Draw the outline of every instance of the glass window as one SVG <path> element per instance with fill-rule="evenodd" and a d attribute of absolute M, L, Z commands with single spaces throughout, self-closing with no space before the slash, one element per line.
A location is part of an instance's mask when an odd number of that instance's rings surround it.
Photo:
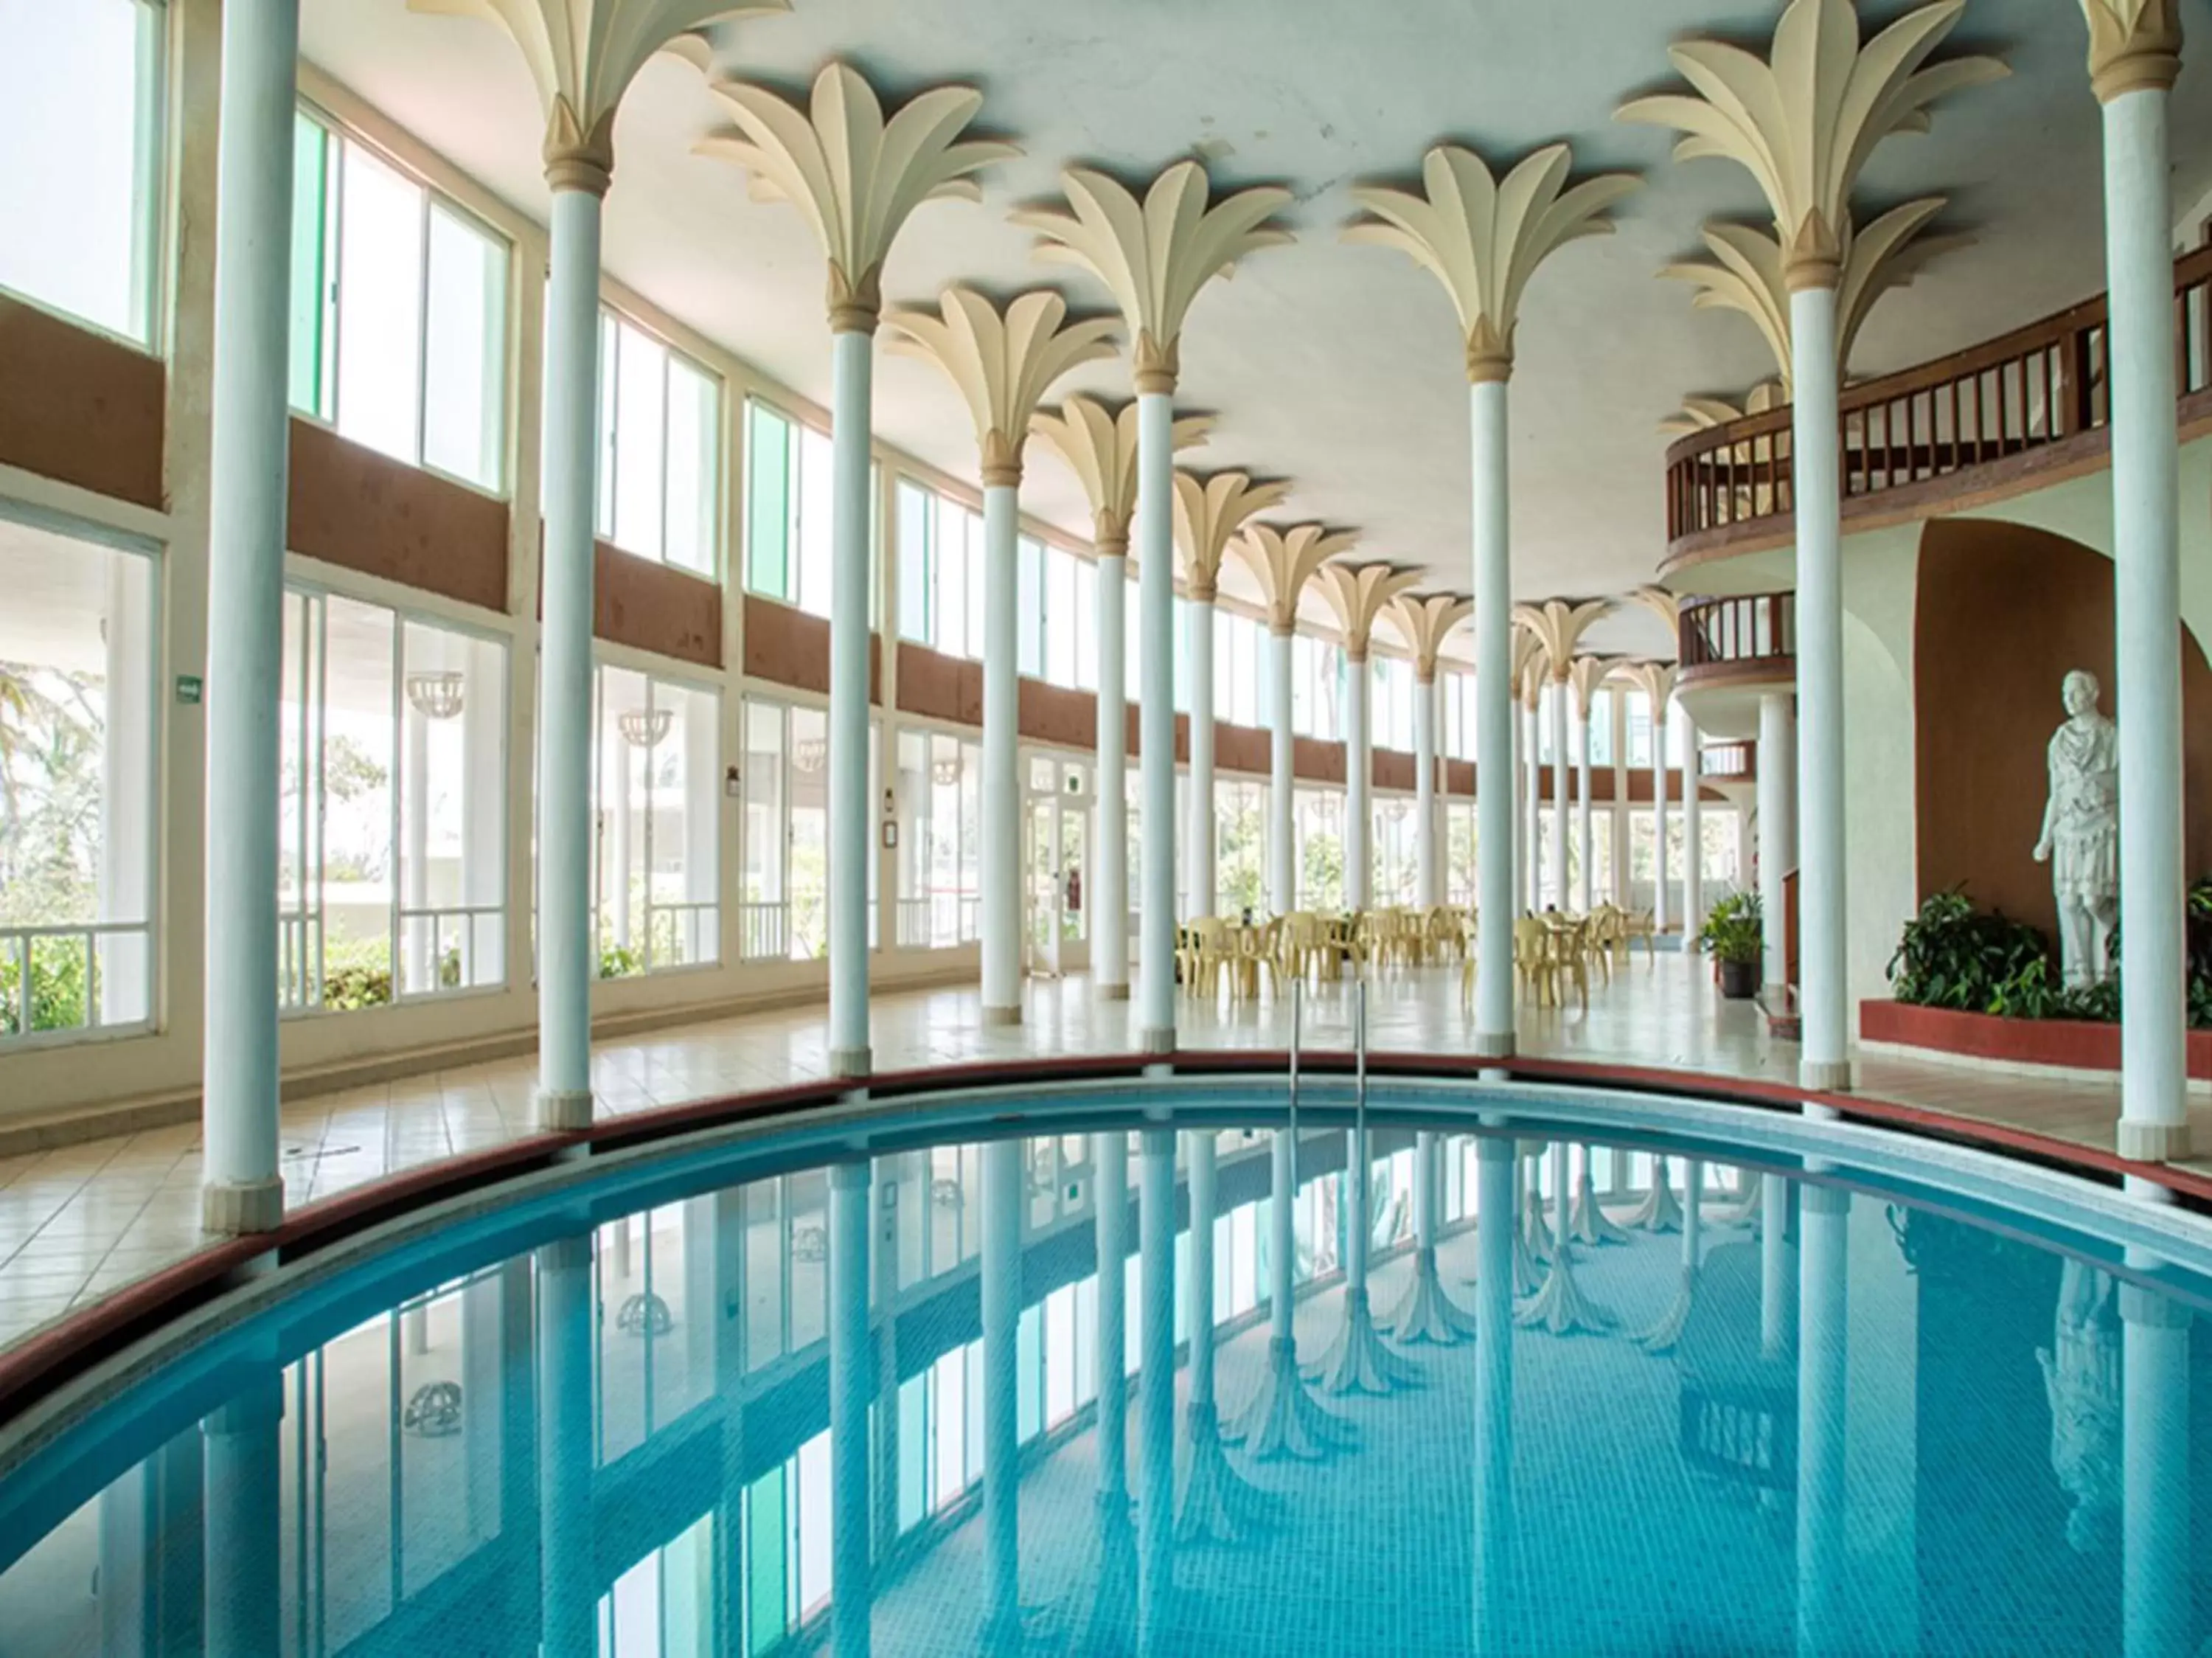
<path fill-rule="evenodd" d="M 1618 692 L 1611 688 L 1601 688 L 1593 697 L 1587 738 L 1592 766 L 1611 767 L 1614 763 L 1614 725 Z"/>
<path fill-rule="evenodd" d="M 1648 767 L 1652 764 L 1651 723 L 1649 698 L 1642 692 L 1632 690 L 1625 693 L 1627 732 L 1626 762 L 1630 767 Z"/>
<path fill-rule="evenodd" d="M 1216 914 L 1237 917 L 1249 911 L 1263 917 L 1267 912 L 1265 875 L 1267 785 L 1239 778 L 1220 777 L 1216 787 L 1218 888 Z"/>
<path fill-rule="evenodd" d="M 611 978 L 719 960 L 718 850 L 720 789 L 718 695 L 615 667 L 598 670 L 594 777 L 596 906 L 600 977 Z"/>
<path fill-rule="evenodd" d="M 7 808 L 0 813 L 0 1046 L 45 1033 L 147 1025 L 153 1011 L 155 736 L 159 716 L 159 635 L 155 626 L 155 570 L 152 558 L 0 514 L 0 775 Z"/>
<path fill-rule="evenodd" d="M 746 420 L 747 508 L 746 585 L 755 591 L 825 617 L 830 612 L 833 560 L 834 447 L 828 435 L 793 422 L 758 400 L 748 400 Z"/>
<path fill-rule="evenodd" d="M 718 567 L 721 397 L 720 382 L 700 367 L 612 311 L 601 310 L 599 326 L 599 395 L 595 528 L 599 536 L 624 551 L 712 576 Z"/>
<path fill-rule="evenodd" d="M 1299 789 L 1293 792 L 1299 873 L 1297 902 L 1301 909 L 1331 911 L 1342 906 L 1345 893 L 1342 828 L 1344 795 L 1338 790 Z"/>
<path fill-rule="evenodd" d="M 1098 683 L 1097 566 L 1089 559 L 1071 556 L 1069 560 L 1073 572 L 1073 588 L 1074 652 L 1074 681 L 1077 688 L 1096 692 Z"/>
<path fill-rule="evenodd" d="M 1024 677 L 1042 678 L 1044 673 L 1046 610 L 1045 595 L 1045 549 L 1040 542 L 1026 536 L 1017 538 L 1017 674 Z"/>
<path fill-rule="evenodd" d="M 896 522 L 899 564 L 899 632 L 902 637 L 927 644 L 933 639 L 933 596 L 932 532 L 934 523 L 931 493 L 908 479 L 899 479 L 896 487 Z"/>
<path fill-rule="evenodd" d="M 332 424 L 341 436 L 405 462 L 424 465 L 488 490 L 501 487 L 508 247 L 477 222 L 354 139 L 302 112 L 295 119 L 289 381 L 292 404 L 303 413 Z"/>
<path fill-rule="evenodd" d="M 141 344 L 151 344 L 158 299 L 163 164 L 164 8 L 137 0 L 0 0 L 0 286 Z"/>
<path fill-rule="evenodd" d="M 342 1011 L 505 982 L 506 646 L 341 596 L 298 589 L 286 594 L 280 727 L 279 1000 L 285 1008 Z"/>

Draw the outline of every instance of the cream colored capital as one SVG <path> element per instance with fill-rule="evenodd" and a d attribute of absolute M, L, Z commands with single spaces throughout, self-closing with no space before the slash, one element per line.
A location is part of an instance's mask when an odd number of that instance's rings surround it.
<path fill-rule="evenodd" d="M 714 21 L 788 11 L 790 0 L 407 0 L 409 9 L 418 13 L 474 17 L 498 23 L 521 50 L 545 111 L 547 125 L 543 153 L 547 185 L 555 191 L 578 190 L 602 197 L 609 187 L 613 163 L 611 132 L 616 109 L 645 61 L 661 51 L 682 57 L 704 73 L 711 66 L 708 44 L 701 30 Z"/>
<path fill-rule="evenodd" d="M 1327 563 L 1315 572 L 1316 585 L 1337 619 L 1348 661 L 1364 662 L 1369 656 L 1374 625 L 1401 594 L 1420 579 L 1420 571 L 1379 561 L 1361 564 Z"/>
<path fill-rule="evenodd" d="M 1757 180 L 1774 216 L 1784 292 L 1837 286 L 1843 281 L 1852 186 L 1875 144 L 1894 132 L 1927 130 L 1929 105 L 1948 92 L 1998 78 L 2008 71 L 1994 58 L 1963 57 L 1930 64 L 1928 60 L 1960 20 L 1965 0 L 1935 0 L 1913 8 L 1860 46 L 1858 17 L 1850 0 L 1790 0 L 1776 27 L 1767 60 L 1725 41 L 1691 40 L 1669 48 L 1668 58 L 1692 90 L 1635 99 L 1616 112 L 1619 119 L 1673 127 L 1684 134 L 1674 151 L 1678 161 L 1720 156 L 1739 162 Z"/>
<path fill-rule="evenodd" d="M 1189 598 L 1200 602 L 1211 602 L 1216 593 L 1222 559 L 1233 538 L 1253 515 L 1279 504 L 1291 488 L 1287 480 L 1255 481 L 1245 472 L 1231 470 L 1203 476 L 1177 471 L 1173 479 L 1173 515 L 1175 542 L 1182 554 Z"/>
<path fill-rule="evenodd" d="M 1137 405 L 1132 400 L 1114 411 L 1091 396 L 1078 394 L 1065 399 L 1057 412 L 1039 411 L 1031 418 L 1031 430 L 1044 436 L 1062 456 L 1082 485 L 1094 517 L 1094 546 L 1100 554 L 1127 554 L 1136 495 Z M 1214 423 L 1211 415 L 1177 415 L 1171 425 L 1171 448 L 1176 452 L 1203 445 Z"/>
<path fill-rule="evenodd" d="M 748 171 L 756 199 L 788 201 L 814 229 L 829 263 L 828 308 L 832 332 L 872 332 L 881 312 L 881 271 L 891 245 L 912 211 L 926 201 L 945 199 L 981 200 L 975 174 L 1019 153 L 1010 143 L 961 137 L 981 108 L 981 94 L 970 88 L 944 85 L 916 94 L 887 119 L 873 88 L 851 66 L 833 60 L 816 77 L 806 109 L 770 88 L 741 82 L 720 81 L 712 89 L 732 117 L 734 127 L 700 141 L 696 151 L 731 161 Z"/>
<path fill-rule="evenodd" d="M 2183 33 L 2178 0 L 2081 0 L 2090 34 L 2088 63 L 2093 92 L 2101 104 L 2136 90 L 2170 91 L 2179 76 Z"/>
<path fill-rule="evenodd" d="M 975 426 L 984 485 L 1018 486 L 1023 469 L 1023 448 L 1042 398 L 1054 382 L 1079 364 L 1111 356 L 1117 324 L 1112 318 L 1069 320 L 1065 300 L 1048 290 L 1022 294 L 999 307 L 972 289 L 955 285 L 944 290 L 938 314 L 916 309 L 897 309 L 888 319 L 893 351 L 927 358 L 943 369 L 963 397 Z"/>
<path fill-rule="evenodd" d="M 1467 373 L 1471 383 L 1505 381 L 1510 375 L 1518 308 L 1528 282 L 1541 262 L 1565 243 L 1611 231 L 1605 210 L 1638 186 L 1633 175 L 1607 174 L 1568 186 L 1572 152 L 1563 143 L 1544 147 L 1523 159 L 1500 182 L 1483 158 L 1462 146 L 1439 143 L 1423 158 L 1422 194 L 1382 186 L 1356 187 L 1353 199 L 1369 216 L 1346 228 L 1346 239 L 1397 249 L 1436 277 L 1452 299 L 1462 332 Z"/>
<path fill-rule="evenodd" d="M 1470 596 L 1450 593 L 1406 594 L 1396 596 L 1389 613 L 1401 637 L 1413 654 L 1417 682 L 1424 686 L 1434 684 L 1441 649 L 1448 637 L 1472 615 L 1473 601 Z"/>
<path fill-rule="evenodd" d="M 1601 598 L 1579 601 L 1558 599 L 1513 607 L 1511 620 L 1533 640 L 1540 654 L 1550 677 L 1556 682 L 1564 682 L 1567 677 L 1575 644 L 1589 625 L 1613 608 L 1613 600 Z"/>
<path fill-rule="evenodd" d="M 1067 208 L 1033 208 L 1014 213 L 1012 222 L 1039 232 L 1038 259 L 1084 268 L 1104 284 L 1120 307 L 1133 339 L 1135 386 L 1139 393 L 1173 394 L 1179 370 L 1179 338 L 1189 307 L 1201 290 L 1251 252 L 1291 241 L 1288 232 L 1267 222 L 1291 198 L 1288 189 L 1263 186 L 1234 192 L 1208 207 L 1209 180 L 1198 162 L 1185 160 L 1164 170 L 1149 186 L 1142 200 L 1118 180 L 1092 169 L 1073 167 L 1061 174 Z"/>
<path fill-rule="evenodd" d="M 1285 527 L 1256 521 L 1249 523 L 1232 547 L 1258 582 L 1267 607 L 1271 632 L 1286 636 L 1295 631 L 1298 602 L 1304 588 L 1328 560 L 1351 549 L 1358 542 L 1358 532 L 1346 528 L 1331 528 L 1317 522 L 1304 522 Z"/>

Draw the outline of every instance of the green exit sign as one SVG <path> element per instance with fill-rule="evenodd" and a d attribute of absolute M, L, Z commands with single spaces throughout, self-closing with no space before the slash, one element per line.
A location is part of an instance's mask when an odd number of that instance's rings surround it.
<path fill-rule="evenodd" d="M 181 704 L 198 705 L 203 701 L 204 685 L 201 676 L 190 674 L 179 674 L 176 679 L 175 695 L 177 702 Z"/>

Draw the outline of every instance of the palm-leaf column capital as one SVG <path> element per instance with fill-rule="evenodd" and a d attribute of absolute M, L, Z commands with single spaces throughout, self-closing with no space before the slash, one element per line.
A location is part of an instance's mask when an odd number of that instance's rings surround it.
<path fill-rule="evenodd" d="M 1381 560 L 1360 563 L 1335 562 L 1322 564 L 1314 577 L 1317 588 L 1337 619 L 1348 663 L 1356 667 L 1367 661 L 1374 626 L 1400 597 L 1420 580 L 1421 571 Z"/>
<path fill-rule="evenodd" d="M 915 209 L 932 199 L 980 200 L 977 172 L 1019 154 L 1009 142 L 963 137 L 981 107 L 981 94 L 972 88 L 949 84 L 918 92 L 886 118 L 881 100 L 863 76 L 846 64 L 832 61 L 817 75 L 805 108 L 779 91 L 734 80 L 716 82 L 712 89 L 731 113 L 735 128 L 702 139 L 698 152 L 729 160 L 749 171 L 756 198 L 787 201 L 806 217 L 823 247 L 829 265 L 828 308 L 832 332 L 872 332 L 880 313 L 882 267 L 896 235 Z"/>
<path fill-rule="evenodd" d="M 1613 608 L 1613 600 L 1601 598 L 1578 601 L 1556 598 L 1540 602 L 1516 605 L 1511 619 L 1541 650 L 1543 668 L 1554 683 L 1563 683 L 1568 677 L 1575 645 L 1589 625 Z"/>
<path fill-rule="evenodd" d="M 1249 253 L 1291 241 L 1290 231 L 1267 222 L 1292 198 L 1286 188 L 1266 185 L 1235 192 L 1210 204 L 1208 176 L 1195 161 L 1183 161 L 1166 168 L 1148 186 L 1142 198 L 1115 178 L 1093 168 L 1069 168 L 1060 175 L 1066 206 L 1029 209 L 1013 214 L 1012 222 L 1040 233 L 1037 258 L 1086 269 L 1107 287 L 1133 336 L 1135 387 L 1139 392 L 1172 393 L 1180 371 L 1179 340 L 1190 306 L 1207 282 L 1229 274 Z"/>
<path fill-rule="evenodd" d="M 1263 522 L 1249 522 L 1232 547 L 1259 584 L 1267 609 L 1270 631 L 1285 636 L 1295 631 L 1299 599 L 1307 585 L 1333 559 L 1358 544 L 1358 531 L 1310 521 L 1283 526 Z"/>
<path fill-rule="evenodd" d="M 613 168 L 612 125 L 620 101 L 645 63 L 657 52 L 672 52 L 705 71 L 711 62 L 702 29 L 714 21 L 788 11 L 788 0 L 410 0 L 409 9 L 422 13 L 480 17 L 500 23 L 520 48 L 544 107 L 548 124 L 543 152 L 548 180 L 556 188 L 580 188 L 604 195 Z"/>
<path fill-rule="evenodd" d="M 938 312 L 899 308 L 885 315 L 891 350 L 933 361 L 954 383 L 975 421 L 984 485 L 1019 486 L 1024 447 L 1042 401 L 1053 383 L 1076 366 L 1112 356 L 1118 320 L 1109 318 L 1069 320 L 1065 299 L 1049 290 L 1024 293 L 999 306 L 971 288 L 956 285 L 944 290 Z"/>
<path fill-rule="evenodd" d="M 1518 613 L 1512 619 L 1506 679 L 1513 698 L 1532 711 L 1537 707 L 1542 685 L 1548 674 L 1542 641 Z M 1478 674 L 1484 665 L 1478 661 Z"/>
<path fill-rule="evenodd" d="M 1065 460 L 1084 491 L 1093 515 L 1095 551 L 1102 556 L 1127 556 L 1137 490 L 1138 405 L 1126 401 L 1116 410 L 1086 394 L 1066 397 L 1057 411 L 1040 411 L 1032 417 L 1031 430 L 1047 439 Z M 1211 415 L 1194 413 L 1175 417 L 1171 428 L 1171 448 L 1176 452 L 1204 445 L 1215 422 Z"/>
<path fill-rule="evenodd" d="M 1573 657 L 1565 680 L 1577 698 L 1577 706 L 1586 717 L 1592 707 L 1596 694 L 1621 665 L 1620 658 L 1595 654 L 1584 654 Z"/>
<path fill-rule="evenodd" d="M 2093 89 L 2100 104 L 2136 89 L 2171 90 L 2179 76 L 2182 32 L 2179 0 L 2081 0 L 2089 33 L 2088 62 Z"/>
<path fill-rule="evenodd" d="M 1555 143 L 1525 157 L 1500 180 L 1482 157 L 1461 145 L 1438 144 L 1423 158 L 1421 193 L 1379 186 L 1355 187 L 1352 195 L 1369 216 L 1346 228 L 1346 239 L 1398 249 L 1438 278 L 1451 298 L 1464 336 L 1467 372 L 1472 382 L 1509 379 L 1519 305 L 1532 274 L 1551 253 L 1569 242 L 1611 232 L 1607 210 L 1637 188 L 1641 181 L 1628 174 L 1603 174 L 1570 185 L 1572 158 L 1569 145 Z"/>
<path fill-rule="evenodd" d="M 1680 262 L 1663 268 L 1661 276 L 1690 282 L 1698 289 L 1693 307 L 1741 311 L 1753 321 L 1777 361 L 1784 401 L 1792 384 L 1790 294 L 1788 256 L 1780 243 L 1760 229 L 1740 224 L 1711 222 L 1700 233 L 1712 259 Z M 1836 331 L 1838 374 L 1846 369 L 1856 336 L 1875 303 L 1887 293 L 1907 285 L 1938 257 L 1972 242 L 1972 236 L 1961 233 L 1922 235 L 1947 204 L 1943 197 L 1928 197 L 1905 203 L 1881 214 L 1860 230 L 1844 223 Z"/>
<path fill-rule="evenodd" d="M 1396 595 L 1389 612 L 1395 628 L 1413 655 L 1417 682 L 1425 686 L 1434 684 L 1442 647 L 1450 634 L 1472 616 L 1472 597 L 1451 592 L 1406 593 Z"/>
<path fill-rule="evenodd" d="M 1735 160 L 1753 174 L 1774 216 L 1787 290 L 1837 287 L 1842 279 L 1854 182 L 1874 146 L 1894 132 L 1927 130 L 1930 104 L 1950 92 L 1997 79 L 2008 72 L 1996 58 L 1972 55 L 1929 62 L 1964 11 L 1964 0 L 1932 0 L 1907 12 L 1861 46 L 1858 19 L 1851 0 L 1790 0 L 1776 27 L 1768 59 L 1725 42 L 1697 40 L 1670 47 L 1668 58 L 1692 90 L 1633 99 L 1617 111 L 1618 119 L 1673 127 L 1683 134 L 1674 152 L 1678 162 L 1713 156 Z"/>
<path fill-rule="evenodd" d="M 1677 669 L 1674 664 L 1651 660 L 1621 661 L 1613 665 L 1611 676 L 1646 695 L 1655 724 L 1664 718 L 1664 710 L 1676 686 Z"/>
<path fill-rule="evenodd" d="M 1230 470 L 1203 475 L 1178 471 L 1173 478 L 1173 515 L 1175 540 L 1182 556 L 1188 597 L 1196 602 L 1211 603 L 1215 597 L 1223 557 L 1243 525 L 1255 514 L 1279 504 L 1291 489 L 1288 480 L 1255 480 L 1245 471 Z"/>

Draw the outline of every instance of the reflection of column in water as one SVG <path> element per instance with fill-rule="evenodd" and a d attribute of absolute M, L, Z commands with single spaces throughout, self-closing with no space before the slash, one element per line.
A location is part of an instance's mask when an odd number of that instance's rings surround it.
<path fill-rule="evenodd" d="M 1137 1592 L 1136 1542 L 1128 1496 L 1127 1457 L 1127 1365 L 1125 1306 L 1128 1192 L 1127 1133 L 1117 1131 L 1092 1136 L 1097 1273 L 1096 1381 L 1096 1441 L 1098 1462 L 1097 1503 L 1100 1550 L 1091 1622 L 1080 1650 L 1096 1654 L 1127 1652 L 1133 1643 L 1134 1606 Z"/>
<path fill-rule="evenodd" d="M 1214 1357 L 1216 1317 L 1213 1297 L 1218 1139 L 1216 1131 L 1202 1128 L 1188 1137 L 1189 1222 L 1186 1301 L 1189 1358 L 1188 1475 L 1174 1540 L 1178 1543 L 1237 1541 L 1270 1508 L 1267 1497 L 1229 1465 L 1216 1398 Z"/>
<path fill-rule="evenodd" d="M 1297 1360 L 1295 1340 L 1295 1223 L 1297 1136 L 1289 1126 L 1275 1131 L 1271 1143 L 1270 1250 L 1271 1335 L 1267 1368 L 1255 1394 L 1225 1437 L 1243 1443 L 1255 1460 L 1313 1460 L 1350 1440 L 1349 1425 L 1323 1409 L 1309 1394 Z"/>
<path fill-rule="evenodd" d="M 1017 1340 L 1020 1304 L 1020 1229 L 1023 1194 L 1022 1142 L 1004 1138 L 984 1146 L 982 1152 L 981 1299 L 982 1357 L 983 1514 L 990 1594 L 987 1643 L 994 1646 L 1016 1637 L 1019 1616 L 1018 1488 L 1019 1478 Z"/>
<path fill-rule="evenodd" d="M 283 1618 L 281 1432 L 283 1412 L 282 1371 L 272 1362 L 259 1368 L 228 1404 L 204 1419 L 204 1575 L 207 1651 L 216 1654 L 275 1654 L 280 1650 Z"/>
<path fill-rule="evenodd" d="M 2190 1453 L 2190 1314 L 2187 1307 L 2158 1292 L 2133 1283 L 2120 1289 L 2123 1370 L 2122 1457 L 2123 1472 L 2122 1596 L 2123 1644 L 2125 1658 L 2184 1658 L 2189 1652 L 2191 1600 Z M 2128 1265 L 2140 1269 L 2153 1264 L 2142 1252 L 2130 1250 Z"/>
<path fill-rule="evenodd" d="M 1419 1380 L 1419 1369 L 1385 1345 L 1378 1334 L 1370 1312 L 1368 1287 L 1369 1258 L 1373 1224 L 1370 1211 L 1372 1161 L 1368 1132 L 1362 1127 L 1346 1131 L 1345 1251 L 1343 1321 L 1331 1347 L 1311 1373 L 1324 1392 L 1336 1396 L 1357 1393 L 1385 1393 Z"/>
<path fill-rule="evenodd" d="M 1787 1225 L 1790 1218 L 1791 1184 L 1787 1177 L 1778 1174 L 1762 1175 L 1759 1218 L 1761 1249 L 1761 1354 L 1766 1357 L 1778 1356 L 1786 1348 L 1794 1316 Z"/>
<path fill-rule="evenodd" d="M 1513 1257 L 1516 1238 L 1516 1145 L 1507 1135 L 1485 1134 L 1478 1141 L 1475 1395 L 1475 1540 L 1474 1588 L 1475 1651 L 1499 1655 L 1510 1651 L 1508 1608 L 1514 1519 L 1512 1493 L 1512 1427 Z"/>
<path fill-rule="evenodd" d="M 545 1658 L 594 1658 L 597 1648 L 592 1516 L 590 1507 L 593 1456 L 592 1247 L 589 1234 L 559 1239 L 537 1250 L 539 1548 L 541 1608 L 540 1650 Z"/>
<path fill-rule="evenodd" d="M 154 1655 L 209 1651 L 203 1631 L 204 1551 L 201 1538 L 205 1454 L 204 1432 L 188 1429 L 115 1480 L 102 1493 L 98 1504 L 99 1559 L 97 1583 L 102 1653 L 122 1658 L 154 1658 Z"/>
<path fill-rule="evenodd" d="M 865 1658 L 870 1649 L 872 1623 L 870 1432 L 871 1375 L 868 1279 L 871 1166 L 864 1157 L 833 1164 L 829 1172 L 829 1365 L 831 1478 L 831 1600 L 835 1649 L 841 1658 Z"/>
<path fill-rule="evenodd" d="M 1140 1177 L 1139 1440 L 1139 1463 L 1141 1483 L 1139 1517 L 1139 1563 L 1138 1606 L 1139 1651 L 1158 1651 L 1164 1643 L 1173 1582 L 1175 1273 L 1174 1247 L 1175 1206 L 1174 1136 L 1169 1130 L 1147 1130 L 1143 1133 Z"/>
<path fill-rule="evenodd" d="M 1474 1332 L 1474 1320 L 1448 1297 L 1439 1277 L 1437 1261 L 1437 1219 L 1440 1203 L 1434 1133 L 1418 1131 L 1415 1142 L 1413 1205 L 1415 1244 L 1413 1281 L 1388 1320 L 1392 1338 L 1403 1344 L 1455 1344 Z"/>
<path fill-rule="evenodd" d="M 1797 1648 L 1801 1655 L 1851 1651 L 1855 1646 L 1845 1597 L 1850 1577 L 1844 1557 L 1848 1253 L 1850 1193 L 1843 1188 L 1808 1182 L 1799 1186 L 1801 1281 L 1798 1350 L 1797 1505 Z M 1781 1208 L 1770 1193 L 1769 1216 Z"/>

